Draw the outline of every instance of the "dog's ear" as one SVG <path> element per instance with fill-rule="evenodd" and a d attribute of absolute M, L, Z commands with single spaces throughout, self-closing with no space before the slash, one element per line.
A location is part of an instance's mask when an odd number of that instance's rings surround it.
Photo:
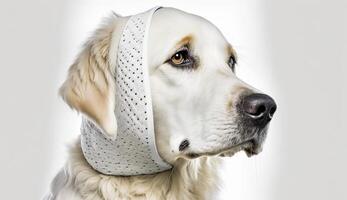
<path fill-rule="evenodd" d="M 111 48 L 117 48 L 118 45 L 112 44 L 112 42 L 119 42 L 113 38 L 114 32 L 120 28 L 118 22 L 120 17 L 114 14 L 111 15 L 99 29 L 97 29 L 85 44 L 82 50 L 75 61 L 69 69 L 67 78 L 61 87 L 59 93 L 67 104 L 72 108 L 82 113 L 97 124 L 105 133 L 109 138 L 115 138 L 117 134 L 117 121 L 114 113 L 115 103 L 115 95 L 114 68 L 111 63 L 115 58 L 116 54 L 111 56 L 110 52 Z"/>

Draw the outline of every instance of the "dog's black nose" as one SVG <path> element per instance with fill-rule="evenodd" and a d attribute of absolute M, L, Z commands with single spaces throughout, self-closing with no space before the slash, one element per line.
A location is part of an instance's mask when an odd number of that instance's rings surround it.
<path fill-rule="evenodd" d="M 264 94 L 256 93 L 255 93 L 243 97 L 241 100 L 239 110 L 245 117 L 247 121 L 251 121 L 256 124 L 254 125 L 262 126 L 266 125 L 272 118 L 277 108 L 275 101 L 269 96 Z"/>

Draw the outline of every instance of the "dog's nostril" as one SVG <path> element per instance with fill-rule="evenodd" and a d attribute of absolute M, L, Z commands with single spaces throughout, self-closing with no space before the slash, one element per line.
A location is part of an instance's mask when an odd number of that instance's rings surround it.
<path fill-rule="evenodd" d="M 266 110 L 266 109 L 265 105 L 261 105 L 257 108 L 259 109 L 255 109 L 255 113 L 248 113 L 250 114 L 254 114 L 252 115 L 258 116 L 262 115 Z"/>

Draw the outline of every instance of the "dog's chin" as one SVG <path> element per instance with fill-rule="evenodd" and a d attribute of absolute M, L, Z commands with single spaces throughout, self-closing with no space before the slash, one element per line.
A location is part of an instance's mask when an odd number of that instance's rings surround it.
<path fill-rule="evenodd" d="M 197 158 L 203 156 L 216 156 L 227 157 L 231 157 L 237 153 L 240 152 L 244 151 L 248 157 L 250 157 L 259 154 L 262 150 L 262 145 L 258 143 L 255 139 L 252 139 L 245 141 L 227 148 L 222 149 L 214 151 L 206 152 L 195 153 L 191 152 L 185 154 L 185 158 L 192 159 Z"/>
<path fill-rule="evenodd" d="M 259 144 L 254 140 L 249 140 L 238 145 L 234 146 L 227 150 L 222 152 L 219 154 L 218 155 L 222 157 L 231 157 L 237 153 L 243 151 L 245 152 L 248 157 L 251 157 L 259 154 L 262 150 L 262 146 Z"/>

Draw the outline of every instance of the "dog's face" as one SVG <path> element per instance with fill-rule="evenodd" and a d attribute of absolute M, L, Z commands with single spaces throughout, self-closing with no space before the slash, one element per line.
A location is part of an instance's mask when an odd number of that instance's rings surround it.
<path fill-rule="evenodd" d="M 255 94 L 257 91 L 237 78 L 235 74 L 236 55 L 232 47 L 217 28 L 205 19 L 173 9 L 161 9 L 156 12 L 153 18 L 150 33 L 148 52 L 149 56 L 153 105 L 158 149 L 162 156 L 167 160 L 172 162 L 179 157 L 192 158 L 203 155 L 214 155 L 234 152 L 244 148 L 250 155 L 258 153 L 261 149 L 266 133 L 267 125 L 276 109 L 274 101 L 266 95 Z"/>
<path fill-rule="evenodd" d="M 237 59 L 234 50 L 221 33 L 215 26 L 203 18 L 170 8 L 161 8 L 154 14 L 149 31 L 148 50 L 148 62 L 152 94 L 157 149 L 162 157 L 168 162 L 173 163 L 180 157 L 190 159 L 205 155 L 230 155 L 240 150 L 245 150 L 249 155 L 260 153 L 268 125 L 276 109 L 276 105 L 272 98 L 257 91 L 237 78 L 234 72 Z M 114 135 L 117 129 L 114 113 L 114 68 L 119 37 L 127 19 L 113 16 L 105 26 L 97 30 L 93 38 L 88 43 L 75 63 L 70 69 L 68 78 L 61 89 L 61 94 L 70 106 L 80 111 L 92 119 L 104 129 L 107 134 Z"/>

